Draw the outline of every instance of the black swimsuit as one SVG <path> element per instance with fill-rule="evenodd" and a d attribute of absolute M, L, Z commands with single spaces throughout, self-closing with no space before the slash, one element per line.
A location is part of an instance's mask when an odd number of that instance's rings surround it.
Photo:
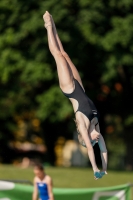
<path fill-rule="evenodd" d="M 68 94 L 63 92 L 64 95 L 69 98 L 73 98 L 73 99 L 77 100 L 79 105 L 77 111 L 75 113 L 79 111 L 85 115 L 90 121 L 95 117 L 99 118 L 99 115 L 97 110 L 94 104 L 90 98 L 88 98 L 88 97 L 85 93 L 83 89 L 79 83 L 76 79 L 74 79 L 75 87 L 74 91 L 72 93 Z"/>

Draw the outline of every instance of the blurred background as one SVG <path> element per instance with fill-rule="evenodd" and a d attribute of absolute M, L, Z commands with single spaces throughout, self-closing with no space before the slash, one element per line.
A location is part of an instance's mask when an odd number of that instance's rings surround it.
<path fill-rule="evenodd" d="M 55 21 L 59 35 L 66 51 L 69 55 L 79 71 L 87 94 L 94 102 L 100 113 L 100 124 L 101 132 L 105 139 L 109 155 L 109 162 L 108 169 L 119 170 L 133 170 L 133 147 L 132 143 L 133 139 L 133 63 L 133 0 L 111 0 L 107 1 L 99 0 L 91 1 L 93 0 L 29 0 L 25 1 L 21 0 L 1 0 L 0 3 L 0 100 L 0 163 L 26 167 L 31 166 L 38 161 L 42 162 L 45 166 L 86 167 L 90 166 L 86 150 L 78 144 L 73 112 L 72 107 L 68 99 L 64 97 L 59 87 L 55 62 L 49 51 L 47 41 L 47 34 L 43 24 L 42 16 L 47 9 L 51 13 Z M 94 146 L 98 165 L 101 166 L 98 146 Z"/>

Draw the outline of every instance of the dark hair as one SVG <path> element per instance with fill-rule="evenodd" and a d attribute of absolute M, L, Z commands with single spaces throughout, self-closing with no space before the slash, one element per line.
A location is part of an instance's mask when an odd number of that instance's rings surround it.
<path fill-rule="evenodd" d="M 44 168 L 42 164 L 40 163 L 38 163 L 34 165 L 34 167 L 42 171 L 44 170 Z"/>

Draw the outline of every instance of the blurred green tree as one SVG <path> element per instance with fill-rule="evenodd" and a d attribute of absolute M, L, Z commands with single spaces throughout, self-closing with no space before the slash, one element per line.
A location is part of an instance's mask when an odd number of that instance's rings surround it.
<path fill-rule="evenodd" d="M 52 14 L 57 26 L 58 31 L 66 51 L 70 56 L 80 72 L 87 93 L 94 101 L 101 114 L 101 130 L 105 134 L 110 154 L 110 167 L 120 167 L 123 160 L 125 158 L 124 164 L 133 166 L 132 153 L 132 143 L 133 137 L 132 133 L 133 123 L 133 109 L 132 105 L 133 99 L 132 95 L 133 83 L 133 42 L 133 27 L 132 29 L 133 16 L 132 12 L 133 4 L 131 0 L 126 1 L 122 0 L 120 1 L 112 0 L 108 1 L 98 0 L 93 1 L 91 0 L 61 0 L 41 0 L 37 1 L 33 0 L 29 0 L 25 2 L 21 0 L 0 0 L 0 16 L 1 20 L 0 29 L 0 49 L 1 53 L 0 58 L 0 108 L 1 133 L 0 140 L 6 144 L 1 149 L 7 148 L 9 141 L 15 139 L 14 133 L 18 127 L 15 120 L 17 116 L 25 116 L 25 113 L 34 113 L 32 117 L 27 119 L 32 122 L 33 118 L 38 118 L 41 123 L 41 131 L 35 132 L 45 139 L 50 157 L 52 163 L 54 158 L 53 151 L 53 147 L 56 139 L 60 135 L 70 138 L 74 129 L 74 124 L 71 119 L 73 115 L 73 111 L 69 102 L 62 94 L 58 86 L 58 82 L 55 65 L 54 61 L 48 50 L 46 30 L 43 27 L 42 16 L 46 9 Z M 113 158 L 115 155 L 120 158 L 118 163 Z M 27 140 L 31 140 L 32 134 L 27 134 Z M 26 118 L 22 117 L 25 122 L 27 122 Z M 121 149 L 119 152 L 117 148 Z"/>

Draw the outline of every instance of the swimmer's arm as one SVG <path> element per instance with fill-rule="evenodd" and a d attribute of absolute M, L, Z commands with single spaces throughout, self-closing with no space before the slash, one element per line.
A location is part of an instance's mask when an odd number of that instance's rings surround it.
<path fill-rule="evenodd" d="M 98 143 L 101 153 L 102 167 L 104 172 L 106 172 L 107 168 L 107 151 L 105 143 L 103 138 L 101 134 L 100 135 L 98 142 Z"/>
<path fill-rule="evenodd" d="M 98 143 L 101 153 L 102 167 L 104 172 L 106 173 L 107 167 L 107 160 L 108 162 L 107 155 L 107 151 L 105 142 L 102 135 L 100 134 L 100 136 L 98 142 Z M 99 124 L 97 124 L 96 129 L 96 131 L 100 133 L 100 131 Z"/>
<path fill-rule="evenodd" d="M 33 195 L 32 196 L 32 200 L 37 200 L 38 198 L 38 190 L 36 182 L 36 178 L 34 178 L 34 183 L 33 181 L 34 186 Z"/>
<path fill-rule="evenodd" d="M 83 126 L 81 125 L 79 126 L 82 137 L 86 145 L 88 153 L 89 158 L 94 172 L 99 171 L 99 170 L 96 163 L 94 151 L 90 140 L 90 135 L 88 138 L 88 131 L 85 125 Z"/>
<path fill-rule="evenodd" d="M 53 185 L 52 180 L 49 176 L 48 187 L 48 191 L 49 199 L 47 200 L 54 200 L 54 197 L 52 189 Z"/>

